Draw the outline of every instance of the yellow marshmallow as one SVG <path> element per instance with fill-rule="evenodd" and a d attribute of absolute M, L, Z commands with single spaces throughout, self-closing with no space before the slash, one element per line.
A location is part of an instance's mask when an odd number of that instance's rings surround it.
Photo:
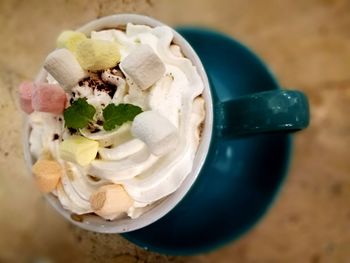
<path fill-rule="evenodd" d="M 83 33 L 74 31 L 67 30 L 62 32 L 57 39 L 57 47 L 60 48 L 65 48 L 69 50 L 74 53 L 75 53 L 78 43 L 88 38 Z"/>
<path fill-rule="evenodd" d="M 60 143 L 59 148 L 60 157 L 65 160 L 68 161 L 77 163 L 83 166 L 87 165 L 94 160 L 97 154 L 99 145 L 97 141 L 91 140 L 81 136 L 71 136 Z"/>
<path fill-rule="evenodd" d="M 106 69 L 110 68 L 115 67 L 120 60 L 120 55 L 119 46 L 116 42 L 101 40 L 86 39 L 78 43 L 76 51 L 76 56 L 82 68 L 86 70 L 95 71 Z"/>

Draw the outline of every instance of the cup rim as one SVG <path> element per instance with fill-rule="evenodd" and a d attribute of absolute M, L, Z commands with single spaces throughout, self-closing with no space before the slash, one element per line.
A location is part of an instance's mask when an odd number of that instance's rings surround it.
<path fill-rule="evenodd" d="M 190 59 L 193 64 L 196 68 L 204 84 L 204 89 L 202 95 L 205 100 L 205 114 L 204 126 L 200 142 L 194 159 L 192 171 L 186 177 L 177 190 L 166 197 L 152 208 L 139 217 L 135 219 L 128 218 L 111 221 L 106 220 L 94 215 L 84 215 L 84 220 L 81 222 L 77 221 L 72 218 L 72 212 L 63 208 L 57 197 L 50 194 L 45 194 L 45 198 L 56 211 L 73 224 L 86 230 L 103 233 L 123 233 L 133 231 L 147 226 L 155 222 L 164 216 L 177 206 L 189 191 L 196 180 L 205 162 L 211 142 L 213 125 L 213 100 L 207 75 L 203 65 L 197 54 L 188 42 L 178 33 L 173 28 L 168 26 L 172 31 L 174 35 L 173 42 L 179 45 L 186 58 Z M 92 20 L 76 30 L 89 35 L 91 31 L 96 30 L 96 31 L 107 28 L 115 28 L 119 25 L 125 25 L 128 23 L 147 25 L 152 27 L 161 26 L 167 26 L 166 24 L 148 16 L 136 14 L 117 14 Z M 24 119 L 24 155 L 29 172 L 33 164 L 33 159 L 30 153 L 29 146 L 29 140 L 30 128 L 28 118 Z M 46 81 L 47 72 L 42 67 L 34 81 L 38 82 Z"/>

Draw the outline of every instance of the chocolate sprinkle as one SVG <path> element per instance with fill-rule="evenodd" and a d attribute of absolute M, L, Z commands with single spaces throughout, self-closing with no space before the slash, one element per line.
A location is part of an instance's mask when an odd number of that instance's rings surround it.
<path fill-rule="evenodd" d="M 102 126 L 104 123 L 105 122 L 101 120 L 97 120 L 96 123 L 98 125 Z"/>
<path fill-rule="evenodd" d="M 102 91 L 107 93 L 112 99 L 116 91 L 116 86 L 113 85 L 105 82 L 101 79 L 101 72 L 100 72 L 97 74 L 91 75 L 91 76 L 79 82 L 79 86 L 83 86 L 85 85 L 93 89 L 97 89 L 98 91 Z"/>
<path fill-rule="evenodd" d="M 78 82 L 79 86 L 83 86 L 85 82 L 89 80 L 90 78 L 91 77 L 87 77 L 82 80 Z"/>
<path fill-rule="evenodd" d="M 70 134 L 73 135 L 73 134 L 77 133 L 77 129 L 71 128 L 69 127 L 68 129 Z"/>
<path fill-rule="evenodd" d="M 108 83 L 100 83 L 102 84 L 98 84 L 96 87 L 97 90 L 106 92 L 112 99 L 116 91 L 116 87 L 115 86 Z"/>

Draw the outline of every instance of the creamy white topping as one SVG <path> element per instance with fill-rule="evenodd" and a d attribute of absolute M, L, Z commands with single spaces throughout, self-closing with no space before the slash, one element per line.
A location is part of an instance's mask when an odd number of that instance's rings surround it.
<path fill-rule="evenodd" d="M 115 183 L 122 184 L 134 201 L 134 205 L 129 209 L 128 214 L 131 218 L 136 218 L 149 209 L 151 205 L 175 191 L 181 184 L 187 175 L 191 172 L 195 155 L 199 142 L 199 127 L 204 118 L 204 100 L 198 96 L 202 93 L 204 85 L 196 69 L 189 59 L 183 57 L 179 48 L 171 44 L 173 37 L 171 29 L 165 26 L 153 28 L 147 26 L 128 24 L 125 32 L 118 30 L 108 30 L 91 33 L 91 38 L 118 42 L 121 46 L 121 57 L 122 61 L 136 47 L 141 44 L 148 44 L 157 54 L 164 63 L 166 68 L 166 74 L 147 91 L 142 91 L 128 79 L 115 78 L 110 81 L 117 86 L 117 92 L 111 97 L 104 91 L 93 90 L 87 86 L 75 86 L 72 91 L 82 97 L 86 97 L 88 102 L 97 109 L 96 119 L 101 118 L 103 107 L 111 103 L 129 103 L 140 106 L 144 110 L 152 110 L 156 111 L 168 119 L 178 129 L 179 141 L 176 149 L 163 156 L 155 156 L 150 152 L 145 143 L 133 137 L 130 132 L 131 123 L 126 123 L 114 130 L 106 132 L 102 129 L 93 133 L 86 129 L 81 129 L 80 133 L 86 137 L 100 142 L 99 158 L 86 167 L 82 167 L 76 164 L 67 162 L 59 158 L 58 151 L 58 145 L 61 139 L 69 136 L 68 131 L 64 128 L 63 121 L 59 121 L 57 116 L 46 113 L 33 112 L 30 116 L 32 131 L 30 137 L 30 148 L 34 158 L 40 158 L 45 151 L 50 152 L 53 158 L 58 160 L 65 168 L 65 173 L 56 191 L 58 197 L 63 206 L 75 213 L 80 214 L 92 212 L 89 201 L 90 196 L 99 186 L 109 183 Z M 102 80 L 107 80 L 109 72 L 105 72 L 102 76 Z M 52 140 L 54 134 L 60 134 L 60 139 Z M 55 83 L 54 79 L 49 75 L 48 82 Z M 99 181 L 92 180 L 90 175 L 97 177 Z"/>

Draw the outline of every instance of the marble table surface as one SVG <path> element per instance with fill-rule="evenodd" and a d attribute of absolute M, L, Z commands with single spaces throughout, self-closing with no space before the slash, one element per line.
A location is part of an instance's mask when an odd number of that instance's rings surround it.
<path fill-rule="evenodd" d="M 211 262 L 222 263 L 227 262 L 252 263 L 306 262 L 313 263 L 336 262 L 350 262 L 350 123 L 349 119 L 350 107 L 350 0 L 268 0 L 264 1 L 256 0 L 177 0 L 73 0 L 1 0 L 0 8 L 0 161 L 0 262 L 189 262 L 200 263 Z M 200 25 L 215 28 L 240 40 L 257 52 L 269 65 L 275 73 L 283 86 L 301 89 L 309 96 L 311 104 L 311 127 L 295 136 L 294 156 L 286 183 L 274 205 L 260 223 L 240 240 L 211 253 L 188 257 L 179 257 L 160 255 L 142 250 L 117 235 L 104 235 L 87 232 L 73 227 L 61 217 L 45 202 L 36 189 L 26 169 L 22 152 L 21 129 L 21 116 L 16 103 L 16 88 L 22 80 L 33 78 L 45 57 L 54 47 L 56 37 L 60 31 L 76 27 L 94 18 L 121 12 L 135 12 L 153 16 L 171 25 Z"/>

